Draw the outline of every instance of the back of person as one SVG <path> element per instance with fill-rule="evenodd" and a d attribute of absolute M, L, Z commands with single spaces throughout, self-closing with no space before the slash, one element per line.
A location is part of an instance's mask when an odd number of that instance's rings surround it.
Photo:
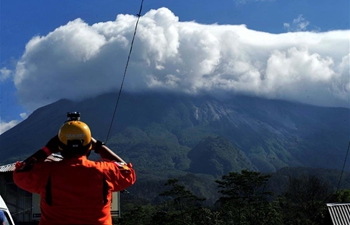
<path fill-rule="evenodd" d="M 110 206 L 111 198 L 111 191 L 121 191 L 114 188 L 116 180 L 111 180 L 110 174 L 116 173 L 115 169 L 108 163 L 97 163 L 89 161 L 83 158 L 77 159 L 68 159 L 58 163 L 51 163 L 49 170 L 47 167 L 45 176 L 48 177 L 47 184 L 43 183 L 41 193 L 45 197 L 41 199 L 42 215 L 41 219 L 43 224 L 52 224 L 51 220 L 58 224 L 101 224 L 102 220 L 106 224 L 111 224 Z"/>
<path fill-rule="evenodd" d="M 41 197 L 41 212 L 40 225 L 72 225 L 76 224 L 93 225 L 112 225 L 112 220 L 110 210 L 112 192 L 121 191 L 134 184 L 136 180 L 135 172 L 132 167 L 131 163 L 127 164 L 108 148 L 92 138 L 87 125 L 79 121 L 66 122 L 61 128 L 58 136 L 53 137 L 44 147 L 22 162 L 17 162 L 15 171 L 13 177 L 17 186 L 32 193 L 39 193 Z M 59 150 L 64 157 L 62 161 L 56 162 L 49 162 L 42 160 L 50 154 Z M 87 158 L 93 148 L 100 155 L 104 161 L 95 162 L 87 159 Z M 76 137 L 85 137 L 78 141 Z M 66 137 L 75 137 L 71 140 Z"/>

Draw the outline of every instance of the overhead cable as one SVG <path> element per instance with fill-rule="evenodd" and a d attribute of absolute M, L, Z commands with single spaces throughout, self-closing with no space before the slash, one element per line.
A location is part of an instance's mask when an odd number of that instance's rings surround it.
<path fill-rule="evenodd" d="M 350 140 L 349 143 L 346 154 L 343 165 L 339 181 L 338 180 L 337 193 L 339 190 L 342 178 L 344 171 L 344 170 L 346 163 L 350 147 Z"/>
<path fill-rule="evenodd" d="M 119 102 L 123 87 L 130 59 L 132 51 L 135 38 L 139 21 L 141 16 L 143 4 L 144 0 L 142 0 L 140 5 L 139 12 L 137 15 L 137 19 L 133 35 L 129 52 L 127 59 L 127 60 L 120 88 L 115 106 L 112 118 L 107 135 L 105 142 L 106 143 L 108 141 L 113 124 L 115 117 L 116 112 L 118 107 Z"/>

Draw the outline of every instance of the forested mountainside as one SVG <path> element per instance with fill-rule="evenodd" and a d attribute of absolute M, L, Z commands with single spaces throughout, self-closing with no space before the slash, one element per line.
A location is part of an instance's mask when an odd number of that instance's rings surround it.
<path fill-rule="evenodd" d="M 195 173 L 201 173 L 214 176 L 220 176 L 230 171 L 239 171 L 244 168 L 264 172 L 273 172 L 284 167 L 306 166 L 307 167 L 340 169 L 343 163 L 349 139 L 349 120 L 350 110 L 346 108 L 335 108 L 319 107 L 283 101 L 262 99 L 253 97 L 236 96 L 219 100 L 209 96 L 194 96 L 156 93 L 140 94 L 123 93 L 116 112 L 115 117 L 107 145 L 127 161 L 131 161 L 139 171 L 140 177 L 166 177 L 172 174 Z M 50 137 L 56 134 L 59 128 L 65 120 L 67 111 L 81 111 L 81 119 L 89 125 L 95 138 L 105 141 L 111 122 L 114 110 L 117 93 L 111 93 L 80 101 L 61 100 L 38 109 L 34 112 L 24 121 L 0 136 L 0 159 L 2 164 L 10 163 L 16 160 L 22 160 L 31 153 L 43 146 Z"/>
<path fill-rule="evenodd" d="M 311 214 L 299 215 L 288 213 L 294 210 L 300 211 L 294 199 L 305 195 L 309 196 L 309 189 L 297 189 L 318 187 L 317 198 L 320 204 L 316 215 L 324 215 L 326 201 L 338 200 L 345 201 L 350 200 L 350 192 L 333 193 L 338 188 L 350 188 L 348 166 L 341 181 L 340 176 L 349 141 L 350 110 L 346 108 L 335 108 L 319 107 L 283 101 L 270 100 L 251 97 L 237 96 L 220 100 L 207 96 L 194 96 L 150 93 L 146 94 L 136 94 L 124 93 L 119 104 L 111 127 L 117 93 L 111 93 L 80 101 L 61 100 L 38 109 L 25 120 L 0 136 L 0 165 L 23 159 L 43 146 L 50 138 L 56 134 L 66 118 L 66 113 L 72 111 L 81 111 L 81 120 L 89 125 L 95 138 L 106 142 L 108 146 L 126 161 L 132 162 L 137 173 L 137 182 L 121 196 L 125 214 L 123 222 L 131 222 L 139 216 L 153 220 L 169 218 L 158 210 L 163 210 L 164 196 L 169 200 L 175 197 L 169 188 L 173 187 L 177 190 L 182 190 L 185 195 L 184 202 L 191 198 L 198 206 L 198 200 L 207 207 L 217 203 L 222 197 L 218 181 L 228 179 L 233 183 L 249 174 L 248 183 L 259 182 L 261 174 L 263 183 L 259 183 L 273 193 L 275 197 L 256 202 L 276 209 L 273 221 L 278 224 L 283 220 L 309 220 Z M 214 216 L 225 213 L 215 208 L 204 208 L 206 215 L 220 224 L 221 219 Z M 177 210 L 168 212 L 169 216 L 185 213 Z M 312 218 L 313 221 L 324 221 L 326 218 Z M 97 154 L 91 153 L 90 158 L 97 159 Z M 243 171 L 257 171 L 257 173 L 250 172 L 239 175 Z M 187 220 L 198 214 L 188 214 Z M 106 141 L 109 127 L 111 132 Z M 146 216 L 141 213 L 149 210 Z M 290 194 L 299 194 L 291 198 Z M 281 203 L 278 196 L 283 196 Z M 265 174 L 271 178 L 265 179 Z"/>

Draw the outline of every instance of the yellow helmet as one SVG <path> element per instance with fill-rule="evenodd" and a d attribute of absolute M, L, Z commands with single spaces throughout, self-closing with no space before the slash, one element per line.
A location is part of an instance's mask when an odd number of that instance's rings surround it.
<path fill-rule="evenodd" d="M 59 147 L 61 151 L 66 149 L 73 150 L 74 152 L 75 149 L 79 151 L 84 150 L 91 150 L 91 132 L 88 126 L 84 122 L 77 120 L 71 120 L 73 121 L 68 121 L 63 124 L 60 129 L 58 133 L 58 137 L 60 141 L 59 146 Z"/>

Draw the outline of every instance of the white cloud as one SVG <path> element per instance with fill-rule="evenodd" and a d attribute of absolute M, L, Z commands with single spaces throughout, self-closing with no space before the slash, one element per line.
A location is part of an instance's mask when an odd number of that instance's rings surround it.
<path fill-rule="evenodd" d="M 13 127 L 17 125 L 20 121 L 16 120 L 12 120 L 8 122 L 3 121 L 0 117 L 0 135 Z"/>
<path fill-rule="evenodd" d="M 251 30 L 242 25 L 206 25 L 193 22 L 181 22 L 172 12 L 165 8 L 151 10 L 141 18 L 123 91 L 145 91 L 153 89 L 160 89 L 190 93 L 240 93 L 278 99 L 285 99 L 319 105 L 349 107 L 350 80 L 349 82 L 349 42 L 350 30 L 322 32 L 301 32 L 274 34 Z M 17 64 L 14 80 L 21 102 L 32 109 L 62 98 L 77 99 L 92 96 L 119 89 L 137 17 L 129 15 L 118 15 L 115 21 L 104 22 L 89 25 L 78 18 L 44 36 L 34 38 L 27 43 L 25 52 Z"/>
<path fill-rule="evenodd" d="M 19 114 L 22 119 L 22 120 L 16 120 L 6 121 L 2 120 L 1 116 L 0 118 L 0 135 L 13 127 L 20 123 L 21 121 L 26 119 L 28 116 L 26 112 L 24 112 Z"/>
<path fill-rule="evenodd" d="M 23 112 L 25 113 L 20 113 L 20 116 L 23 120 L 27 118 L 28 117 L 27 113 Z"/>
<path fill-rule="evenodd" d="M 320 30 L 320 28 L 313 26 L 313 28 L 312 29 L 308 28 L 310 24 L 311 23 L 307 20 L 301 15 L 299 15 L 298 18 L 294 19 L 292 23 L 293 24 L 288 23 L 284 23 L 283 25 L 286 30 L 290 32 L 295 32 L 311 30 L 315 32 L 319 32 Z"/>
<path fill-rule="evenodd" d="M 0 81 L 4 81 L 10 78 L 12 74 L 12 71 L 10 70 L 5 67 L 4 67 L 0 69 Z"/>

